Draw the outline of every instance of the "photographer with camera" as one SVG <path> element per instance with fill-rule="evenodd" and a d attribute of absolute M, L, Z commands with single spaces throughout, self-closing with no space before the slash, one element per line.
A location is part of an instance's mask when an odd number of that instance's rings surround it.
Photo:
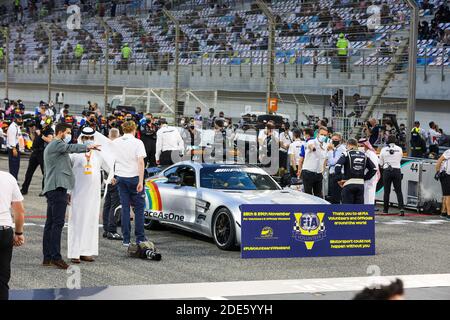
<path fill-rule="evenodd" d="M 438 160 L 436 166 L 436 174 L 435 179 L 440 181 L 441 183 L 443 198 L 443 213 L 445 208 L 447 212 L 447 219 L 450 220 L 448 213 L 450 206 L 450 149 L 447 149 L 441 156 Z M 440 216 L 444 217 L 444 213 Z"/>
<path fill-rule="evenodd" d="M 377 148 L 380 136 L 381 131 L 381 127 L 378 123 L 378 121 L 374 118 L 373 118 L 368 121 L 367 121 L 365 125 L 364 130 L 366 137 L 368 137 L 370 144 L 376 148 Z"/>
<path fill-rule="evenodd" d="M 144 159 L 145 163 L 145 167 L 156 167 L 156 161 L 155 157 L 156 151 L 156 139 L 157 128 L 154 123 L 153 115 L 150 113 L 145 114 L 145 120 L 140 127 L 140 138 L 144 144 L 147 155 L 148 156 Z"/>
<path fill-rule="evenodd" d="M 384 213 L 387 214 L 389 210 L 390 195 L 391 189 L 392 183 L 397 196 L 398 202 L 398 206 L 400 210 L 400 216 L 404 216 L 404 201 L 401 186 L 402 177 L 401 168 L 401 162 L 403 155 L 402 148 L 396 145 L 396 136 L 390 135 L 387 139 L 387 146 L 382 149 L 380 153 L 380 160 L 379 164 L 383 171 L 382 174 L 384 190 Z"/>
<path fill-rule="evenodd" d="M 37 125 L 37 129 L 35 132 L 35 136 L 32 147 L 32 153 L 31 153 L 26 173 L 24 182 L 22 186 L 21 193 L 25 196 L 28 192 L 28 190 L 32 180 L 34 173 L 39 165 L 43 176 L 44 174 L 44 151 L 46 146 L 53 140 L 54 132 L 52 126 L 53 122 L 51 117 L 48 117 L 44 114 Z M 44 180 L 42 180 L 42 191 L 44 187 Z M 44 196 L 41 192 L 39 196 Z"/>

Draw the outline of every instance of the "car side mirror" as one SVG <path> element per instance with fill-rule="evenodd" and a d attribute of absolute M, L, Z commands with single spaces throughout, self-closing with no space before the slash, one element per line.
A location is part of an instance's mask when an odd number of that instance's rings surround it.
<path fill-rule="evenodd" d="M 173 184 L 180 185 L 181 183 L 181 178 L 179 176 L 173 175 L 168 178 L 168 182 L 169 184 Z"/>

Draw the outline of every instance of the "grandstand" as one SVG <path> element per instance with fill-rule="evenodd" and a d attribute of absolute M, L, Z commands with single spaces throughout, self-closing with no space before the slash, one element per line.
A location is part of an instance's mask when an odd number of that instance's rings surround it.
<path fill-rule="evenodd" d="M 69 103 L 83 105 L 79 93 L 84 91 L 102 102 L 103 92 L 120 93 L 123 87 L 173 88 L 177 78 L 181 90 L 196 90 L 202 103 L 225 109 L 234 117 L 238 117 L 246 105 L 251 105 L 255 111 L 265 110 L 267 90 L 280 101 L 280 111 L 300 120 L 311 114 L 345 118 L 356 104 L 352 99 L 355 94 L 367 102 L 377 106 L 377 116 L 387 113 L 396 115 L 405 123 L 410 85 L 408 53 L 411 21 L 411 12 L 406 2 L 398 0 L 370 1 L 337 0 L 301 1 L 265 1 L 274 17 L 274 71 L 270 89 L 265 85 L 270 74 L 270 19 L 255 1 L 220 1 L 192 0 L 186 1 L 84 1 L 81 10 L 81 30 L 69 30 L 66 22 L 72 12 L 67 10 L 67 4 L 78 4 L 78 1 L 54 1 L 54 6 L 49 6 L 50 1 L 37 1 L 37 8 L 26 7 L 27 1 L 21 1 L 23 8 L 17 15 L 14 8 L 3 10 L 2 23 L 9 28 L 8 41 L 9 76 L 7 82 L 3 71 L 0 76 L 12 88 L 19 83 L 34 85 L 48 83 L 50 98 L 58 91 L 66 91 Z M 421 22 L 417 44 L 418 85 L 417 92 L 419 114 L 426 107 L 439 117 L 449 92 L 446 84 L 450 61 L 450 15 L 446 1 L 418 1 Z M 336 55 L 336 42 L 340 33 L 344 33 L 350 43 L 346 72 L 339 72 L 339 61 Z M 127 42 L 134 53 L 125 66 L 121 61 L 121 48 Z M 177 42 L 175 25 L 164 12 L 165 7 L 181 26 Z M 79 44 L 85 49 L 80 60 L 74 56 L 75 48 Z M 335 92 L 344 92 L 334 108 L 331 101 Z M 165 99 L 169 102 L 182 99 L 167 91 Z M 196 101 L 186 101 L 186 112 L 190 112 Z M 42 99 L 29 97 L 24 91 L 25 101 L 35 102 Z M 6 48 L 6 37 L 2 36 L 2 44 Z M 51 37 L 51 57 L 48 45 Z M 180 68 L 175 76 L 175 64 Z M 377 92 L 380 97 L 371 102 Z M 178 44 L 179 58 L 175 57 Z M 110 78 L 105 80 L 106 69 Z M 8 0 L 4 6 L 12 6 Z M 373 20 L 379 13 L 379 21 Z"/>

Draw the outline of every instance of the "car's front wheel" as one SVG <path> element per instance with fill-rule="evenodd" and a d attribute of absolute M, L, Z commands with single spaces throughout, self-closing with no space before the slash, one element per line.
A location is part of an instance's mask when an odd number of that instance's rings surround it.
<path fill-rule="evenodd" d="M 144 223 L 144 228 L 147 230 L 159 230 L 161 228 L 161 224 L 157 221 L 153 219 L 147 218 L 145 218 Z"/>
<path fill-rule="evenodd" d="M 231 213 L 228 209 L 224 208 L 220 208 L 215 214 L 213 218 L 212 225 L 213 240 L 218 247 L 223 250 L 231 250 L 235 248 L 236 232 L 235 223 Z"/>

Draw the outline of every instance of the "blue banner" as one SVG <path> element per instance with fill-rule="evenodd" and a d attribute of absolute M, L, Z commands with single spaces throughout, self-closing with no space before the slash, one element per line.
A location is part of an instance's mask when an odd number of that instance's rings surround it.
<path fill-rule="evenodd" d="M 241 205 L 241 258 L 276 258 L 299 257 L 344 256 L 375 255 L 375 218 L 373 205 Z"/>

